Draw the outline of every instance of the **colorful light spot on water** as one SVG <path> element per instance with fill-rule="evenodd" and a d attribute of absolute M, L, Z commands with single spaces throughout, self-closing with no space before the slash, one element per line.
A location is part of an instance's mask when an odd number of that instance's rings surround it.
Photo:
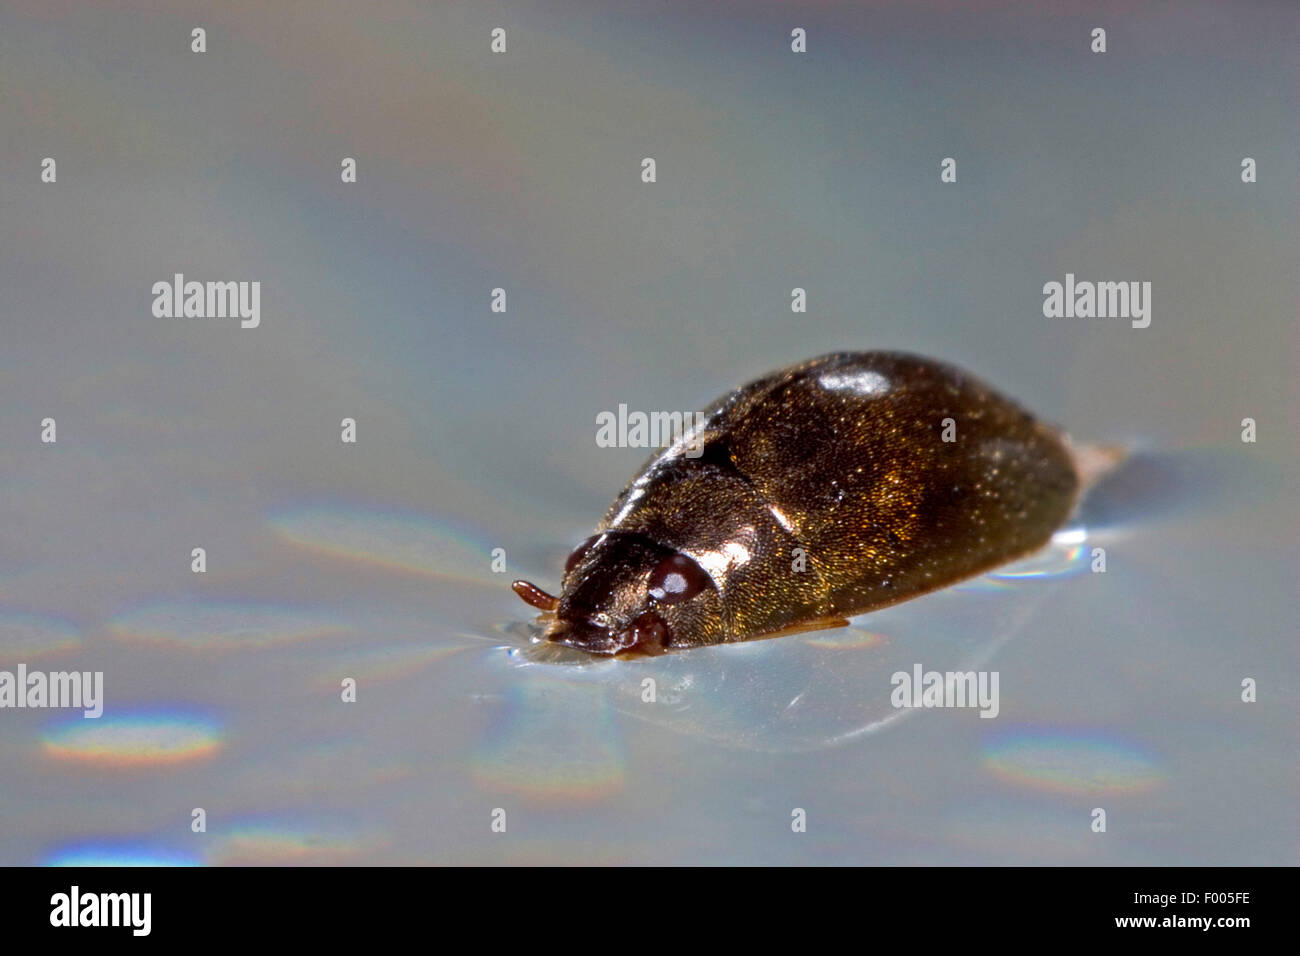
<path fill-rule="evenodd" d="M 545 680 L 538 675 L 533 682 L 512 687 L 474 757 L 473 772 L 475 783 L 485 791 L 516 793 L 547 801 L 577 801 L 603 799 L 622 790 L 625 785 L 625 764 L 610 704 L 602 687 L 573 681 Z"/>
<path fill-rule="evenodd" d="M 1151 757 L 1134 745 L 1098 735 L 1065 733 L 1021 732 L 998 737 L 985 745 L 983 763 L 988 771 L 1005 782 L 1032 789 L 1066 793 L 1104 794 L 1142 792 L 1164 782 L 1165 776 Z"/>
<path fill-rule="evenodd" d="M 62 720 L 42 736 L 42 750 L 48 756 L 57 760 L 110 768 L 144 768 L 168 766 L 202 760 L 215 754 L 223 743 L 217 722 L 204 717 L 171 713 L 149 712 L 130 714 L 108 714 L 95 720 L 79 717 Z"/>
<path fill-rule="evenodd" d="M 377 565 L 407 572 L 483 584 L 492 582 L 490 549 L 467 533 L 418 514 L 311 507 L 300 507 L 279 512 L 270 519 L 271 527 L 283 540 L 336 558 Z"/>
<path fill-rule="evenodd" d="M 208 859 L 212 864 L 233 866 L 292 865 L 334 865 L 348 862 L 359 854 L 372 853 L 388 842 L 375 834 L 368 835 L 357 830 L 331 823 L 314 823 L 310 821 L 267 819 L 240 822 L 225 830 L 211 833 L 215 846 Z"/>
<path fill-rule="evenodd" d="M 967 591 L 1002 591 L 1026 580 L 1059 578 L 1082 573 L 1088 566 L 1087 530 L 1079 527 L 1062 529 L 1054 535 L 1050 543 L 1032 555 L 993 570 L 982 576 L 956 585 L 957 589 Z"/>
<path fill-rule="evenodd" d="M 42 865 L 64 867 L 138 867 L 199 866 L 202 862 L 195 854 L 140 844 L 97 842 L 87 842 L 61 848 L 53 852 L 43 861 Z"/>
<path fill-rule="evenodd" d="M 322 614 L 302 609 L 270 605 L 243 603 L 193 603 L 171 602 L 151 605 L 119 614 L 110 623 L 111 631 L 121 639 L 199 649 L 235 650 L 287 643 L 342 632 L 345 628 Z"/>
<path fill-rule="evenodd" d="M 20 660 L 25 661 L 45 655 L 73 649 L 81 645 L 81 638 L 74 627 L 66 622 L 16 611 L 0 610 L 0 661 Z"/>

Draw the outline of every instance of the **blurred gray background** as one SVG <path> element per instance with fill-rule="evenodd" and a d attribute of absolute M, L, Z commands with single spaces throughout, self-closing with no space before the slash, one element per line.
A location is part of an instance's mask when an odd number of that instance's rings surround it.
<path fill-rule="evenodd" d="M 699 862 L 1296 864 L 1296 778 L 1297 68 L 1300 16 L 1294 3 L 689 3 L 685 2 L 81 4 L 7 0 L 0 16 L 0 668 L 103 670 L 107 701 L 99 722 L 65 711 L 0 710 L 0 863 Z M 1082 440 L 1129 443 L 1137 464 L 1095 503 L 1089 546 L 1107 547 L 1106 575 L 1072 562 L 969 585 L 856 620 L 854 629 L 624 665 L 563 666 L 527 656 L 529 610 L 507 588 L 520 574 L 554 589 L 566 551 L 585 536 L 647 452 L 595 446 L 595 415 L 604 409 L 691 410 L 764 371 L 829 350 L 910 349 L 963 365 Z M 913 665 L 999 669 L 1003 707 L 996 721 L 965 711 L 888 713 L 889 673 Z M 261 281 L 261 325 L 153 316 L 153 282 L 187 279 Z M 1042 284 L 1077 278 L 1153 283 L 1152 322 L 1044 318 Z M 636 698 L 647 673 L 669 691 L 659 706 Z M 791 314 L 791 288 L 807 288 L 808 313 Z M 1108 833 L 1089 832 L 1092 808 L 1108 810 Z M 357 444 L 339 442 L 342 418 L 357 419 Z M 957 183 L 939 183 L 942 158 L 957 159 Z M 1239 702 L 1245 677 L 1259 680 L 1259 702 Z M 1090 53 L 1092 28 L 1106 28 L 1108 53 Z M 358 680 L 357 703 L 339 701 L 340 680 Z M 790 52 L 792 28 L 807 29 L 808 53 Z M 190 572 L 191 548 L 207 549 L 207 573 Z M 1258 442 L 1240 442 L 1242 418 L 1258 420 Z M 808 833 L 791 833 L 792 808 L 808 811 Z M 639 181 L 644 156 L 657 159 L 658 182 Z M 342 158 L 357 159 L 358 182 L 340 182 Z M 489 311 L 492 288 L 507 290 L 508 312 Z M 505 548 L 509 573 L 491 572 L 491 549 Z M 40 443 L 43 418 L 57 420 L 57 444 Z M 192 28 L 207 30 L 207 53 L 190 52 Z M 1245 156 L 1258 161 L 1258 183 L 1240 181 Z M 43 158 L 57 160 L 57 183 L 40 182 Z M 507 53 L 489 51 L 494 27 L 506 29 Z M 490 832 L 493 809 L 507 811 L 507 833 Z"/>

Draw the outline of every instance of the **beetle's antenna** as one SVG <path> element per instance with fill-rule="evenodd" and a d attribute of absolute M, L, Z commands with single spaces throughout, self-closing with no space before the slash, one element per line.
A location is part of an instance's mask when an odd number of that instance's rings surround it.
<path fill-rule="evenodd" d="M 512 583 L 512 588 L 518 596 L 528 604 L 543 611 L 553 611 L 558 607 L 559 599 L 527 581 L 517 580 Z"/>

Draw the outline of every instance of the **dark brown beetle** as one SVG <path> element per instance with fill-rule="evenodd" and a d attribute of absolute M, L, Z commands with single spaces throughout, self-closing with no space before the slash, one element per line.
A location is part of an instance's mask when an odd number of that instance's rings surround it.
<path fill-rule="evenodd" d="M 524 580 L 512 585 L 525 602 L 554 614 L 545 630 L 547 639 L 598 654 L 651 653 L 847 623 L 845 618 L 921 595 L 990 569 L 1043 547 L 1071 512 L 1081 483 L 1067 438 L 972 376 L 950 365 L 903 353 L 869 352 L 826 355 L 767 375 L 722 398 L 704 413 L 704 425 L 654 456 L 615 501 L 594 535 L 569 556 L 558 599 Z"/>

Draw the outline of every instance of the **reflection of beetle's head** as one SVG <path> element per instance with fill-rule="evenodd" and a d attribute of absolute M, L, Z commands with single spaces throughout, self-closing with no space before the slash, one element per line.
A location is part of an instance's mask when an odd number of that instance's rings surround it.
<path fill-rule="evenodd" d="M 721 602 L 710 576 L 692 559 L 636 533 L 613 531 L 593 536 L 577 548 L 567 560 L 562 595 L 556 599 L 523 582 L 516 582 L 515 589 L 528 603 L 556 612 L 545 633 L 548 640 L 597 654 L 612 655 L 635 651 L 654 655 L 670 648 L 721 641 Z"/>

